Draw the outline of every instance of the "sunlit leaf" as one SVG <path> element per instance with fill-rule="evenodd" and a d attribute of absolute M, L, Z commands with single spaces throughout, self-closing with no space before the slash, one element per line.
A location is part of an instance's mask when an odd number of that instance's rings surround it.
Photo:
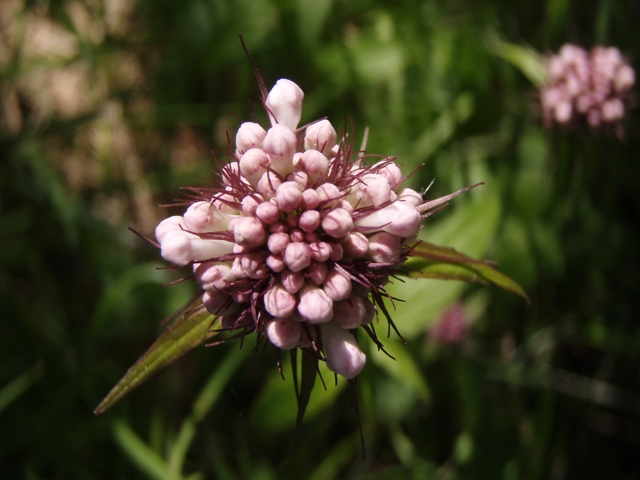
<path fill-rule="evenodd" d="M 124 376 L 102 401 L 95 410 L 96 414 L 103 413 L 128 393 L 140 385 L 156 372 L 179 358 L 187 352 L 201 344 L 207 339 L 215 335 L 216 331 L 212 328 L 216 320 L 214 316 L 205 310 L 203 306 L 185 314 L 173 324 L 166 329 L 145 353 L 127 372 Z"/>
<path fill-rule="evenodd" d="M 404 266 L 409 276 L 415 278 L 427 278 L 449 280 L 455 280 L 496 286 L 516 294 L 528 300 L 527 295 L 517 283 L 505 275 L 496 270 L 490 262 L 476 260 L 451 248 L 443 247 L 426 242 L 421 242 L 412 250 L 412 255 Z"/>

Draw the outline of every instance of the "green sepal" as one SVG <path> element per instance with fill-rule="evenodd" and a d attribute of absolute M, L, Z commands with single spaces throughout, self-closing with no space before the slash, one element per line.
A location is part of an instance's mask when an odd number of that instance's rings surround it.
<path fill-rule="evenodd" d="M 151 346 L 135 363 L 95 409 L 93 413 L 100 414 L 107 410 L 128 393 L 143 383 L 156 372 L 173 362 L 192 349 L 198 346 L 218 332 L 213 327 L 217 319 L 202 306 L 183 314 L 176 322 L 169 326 Z"/>
<path fill-rule="evenodd" d="M 424 241 L 414 247 L 409 258 L 403 266 L 404 273 L 413 278 L 426 278 L 464 281 L 470 283 L 477 283 L 485 285 L 493 285 L 521 296 L 529 303 L 529 298 L 521 287 L 513 280 L 495 269 L 496 264 L 490 261 L 476 260 L 451 248 L 438 246 Z"/>

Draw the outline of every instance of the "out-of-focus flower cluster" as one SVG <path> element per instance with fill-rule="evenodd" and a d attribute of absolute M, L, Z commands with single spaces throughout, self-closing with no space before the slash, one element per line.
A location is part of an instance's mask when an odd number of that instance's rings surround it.
<path fill-rule="evenodd" d="M 572 126 L 584 122 L 593 128 L 616 125 L 623 119 L 628 102 L 630 92 L 635 82 L 635 71 L 625 60 L 617 48 L 596 46 L 589 52 L 575 45 L 565 44 L 557 55 L 551 56 L 548 61 L 548 73 L 547 84 L 541 91 L 541 101 L 545 124 L 549 127 L 555 123 L 566 126 Z"/>
<path fill-rule="evenodd" d="M 404 179 L 393 158 L 383 158 L 370 167 L 364 163 L 366 155 L 353 151 L 346 135 L 339 135 L 328 120 L 323 119 L 299 128 L 304 92 L 294 83 L 282 78 L 263 100 L 272 126 L 267 130 L 253 122 L 242 123 L 236 135 L 236 147 L 230 163 L 221 167 L 221 183 L 215 188 L 192 188 L 185 215 L 167 218 L 154 230 L 164 259 L 179 267 L 191 266 L 196 279 L 204 291 L 203 302 L 208 311 L 219 316 L 222 328 L 247 334 L 256 332 L 279 349 L 302 348 L 324 360 L 332 371 L 350 379 L 362 370 L 366 358 L 351 331 L 361 326 L 379 344 L 370 323 L 381 310 L 391 323 L 383 299 L 388 297 L 384 285 L 406 259 L 420 229 L 423 214 L 433 203 L 425 203 L 417 191 L 400 187 Z"/>
<path fill-rule="evenodd" d="M 468 317 L 468 313 L 463 305 L 459 303 L 455 303 L 445 310 L 442 314 L 428 331 L 428 336 L 431 341 L 446 346 L 452 346 L 460 344 L 466 337 L 471 327 L 471 323 Z"/>

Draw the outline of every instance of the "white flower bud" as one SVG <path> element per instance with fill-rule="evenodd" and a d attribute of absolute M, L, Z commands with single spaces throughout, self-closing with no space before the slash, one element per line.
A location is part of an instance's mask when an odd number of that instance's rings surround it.
<path fill-rule="evenodd" d="M 397 235 L 403 238 L 408 238 L 417 234 L 421 226 L 421 216 L 414 206 L 407 202 L 395 201 L 394 203 L 367 216 L 355 222 L 355 225 L 367 227 L 377 227 L 378 230 Z"/>
<path fill-rule="evenodd" d="M 351 292 L 352 287 L 351 280 L 337 271 L 332 269 L 327 275 L 323 285 L 323 289 L 330 298 L 335 301 L 340 301 L 346 299 Z"/>
<path fill-rule="evenodd" d="M 347 299 L 334 303 L 334 319 L 343 329 L 353 329 L 360 326 L 367 312 L 362 296 L 352 294 Z"/>
<path fill-rule="evenodd" d="M 300 242 L 292 242 L 287 245 L 283 257 L 285 262 L 290 270 L 294 272 L 299 272 L 311 264 L 311 253 L 307 244 Z"/>
<path fill-rule="evenodd" d="M 253 122 L 245 122 L 240 125 L 236 135 L 236 148 L 238 153 L 242 154 L 253 148 L 261 148 L 267 132 L 258 124 Z"/>
<path fill-rule="evenodd" d="M 231 271 L 231 264 L 227 262 L 209 262 L 196 265 L 194 265 L 194 272 L 196 280 L 205 291 L 217 291 L 227 286 L 229 282 L 233 281 L 235 279 Z"/>
<path fill-rule="evenodd" d="M 215 315 L 220 315 L 220 316 L 229 314 L 235 311 L 237 307 L 236 303 L 231 302 L 231 297 L 227 294 L 217 291 L 206 291 L 203 296 L 203 303 L 207 311 Z"/>
<path fill-rule="evenodd" d="M 304 270 L 304 276 L 314 284 L 319 285 L 323 283 L 325 279 L 328 272 L 327 266 L 325 262 L 312 262 L 312 264 Z"/>
<path fill-rule="evenodd" d="M 298 292 L 302 287 L 305 283 L 303 274 L 300 272 L 294 272 L 290 270 L 284 270 L 280 276 L 280 280 L 284 288 L 290 293 L 294 294 Z"/>
<path fill-rule="evenodd" d="M 299 221 L 299 225 L 301 229 L 305 232 L 310 233 L 315 231 L 320 225 L 320 213 L 316 210 L 305 210 L 300 216 Z"/>
<path fill-rule="evenodd" d="M 305 284 L 300 291 L 300 301 L 298 305 L 298 312 L 304 319 L 310 323 L 319 323 L 328 322 L 333 317 L 333 300 L 321 289 L 314 285 Z"/>
<path fill-rule="evenodd" d="M 233 243 L 221 240 L 205 240 L 187 232 L 174 230 L 164 235 L 161 244 L 161 254 L 164 259 L 178 266 L 184 266 L 194 261 L 198 262 L 216 258 L 232 252 L 233 247 Z"/>
<path fill-rule="evenodd" d="M 326 233 L 335 238 L 344 238 L 354 227 L 352 216 L 344 209 L 340 208 L 335 208 L 325 215 L 322 220 L 322 227 Z"/>
<path fill-rule="evenodd" d="M 266 100 L 269 116 L 272 126 L 278 124 L 286 126 L 292 130 L 296 129 L 301 117 L 302 103 L 304 96 L 303 91 L 293 82 L 287 79 L 279 79 L 269 93 Z"/>
<path fill-rule="evenodd" d="M 268 154 L 270 161 L 270 168 L 284 177 L 293 171 L 293 156 L 296 150 L 297 139 L 292 130 L 283 125 L 275 125 L 268 131 L 263 144 L 263 150 Z"/>
<path fill-rule="evenodd" d="M 311 252 L 311 257 L 315 260 L 319 262 L 324 262 L 330 258 L 331 254 L 331 247 L 328 243 L 320 241 L 321 242 L 313 242 L 309 244 L 309 248 Z"/>
<path fill-rule="evenodd" d="M 377 263 L 394 263 L 398 261 L 402 250 L 400 237 L 384 232 L 380 232 L 373 235 L 369 238 L 369 250 L 368 248 L 367 256 Z"/>
<path fill-rule="evenodd" d="M 416 191 L 409 188 L 405 188 L 397 192 L 397 201 L 404 201 L 416 207 L 420 205 L 424 202 L 422 195 Z"/>
<path fill-rule="evenodd" d="M 265 200 L 269 200 L 274 197 L 278 187 L 280 186 L 282 182 L 279 176 L 275 172 L 271 171 L 268 171 L 262 175 L 256 186 L 256 188 L 260 194 L 264 197 Z"/>
<path fill-rule="evenodd" d="M 298 184 L 292 181 L 288 181 L 281 184 L 277 189 L 275 198 L 279 208 L 285 212 L 291 212 L 298 208 L 302 200 L 302 190 Z"/>
<path fill-rule="evenodd" d="M 329 160 L 324 154 L 316 150 L 306 150 L 302 155 L 298 163 L 298 167 L 307 173 L 309 182 L 312 186 L 325 177 L 329 168 Z"/>
<path fill-rule="evenodd" d="M 333 148 L 336 144 L 337 136 L 336 131 L 328 120 L 325 119 L 308 126 L 305 132 L 304 144 L 305 150 L 316 149 L 326 156 L 328 156 Z"/>
<path fill-rule="evenodd" d="M 342 244 L 344 250 L 346 254 L 351 256 L 355 258 L 359 258 L 364 256 L 369 250 L 369 241 L 363 234 L 356 232 L 355 233 L 351 232 Z"/>
<path fill-rule="evenodd" d="M 244 153 L 240 159 L 239 166 L 241 175 L 249 181 L 252 185 L 256 185 L 264 173 L 265 173 L 270 161 L 268 155 L 260 148 L 251 148 Z"/>
<path fill-rule="evenodd" d="M 234 236 L 236 244 L 247 247 L 255 247 L 264 243 L 267 234 L 261 221 L 254 217 L 239 217 L 234 224 Z"/>
<path fill-rule="evenodd" d="M 321 332 L 322 342 L 326 355 L 327 367 L 332 371 L 348 379 L 351 379 L 358 375 L 366 363 L 366 356 L 360 349 L 353 335 L 339 326 L 336 322 L 329 322 L 321 325 Z"/>
<path fill-rule="evenodd" d="M 278 318 L 267 322 L 265 329 L 268 339 L 277 347 L 284 350 L 288 350 L 297 347 L 302 334 L 302 329 L 299 323 L 294 322 L 289 319 L 282 318 Z"/>
<path fill-rule="evenodd" d="M 155 230 L 155 236 L 158 242 L 161 243 L 166 234 L 177 230 L 181 231 L 184 230 L 180 227 L 184 224 L 184 218 L 181 216 L 173 216 L 165 219 L 161 221 L 158 225 Z"/>
<path fill-rule="evenodd" d="M 264 296 L 264 304 L 268 313 L 275 317 L 284 318 L 291 316 L 296 306 L 296 296 L 290 293 L 280 284 L 276 284 L 268 289 Z"/>

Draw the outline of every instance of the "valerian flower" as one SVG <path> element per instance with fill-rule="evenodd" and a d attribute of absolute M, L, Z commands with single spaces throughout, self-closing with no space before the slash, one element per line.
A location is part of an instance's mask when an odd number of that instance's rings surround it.
<path fill-rule="evenodd" d="M 300 125 L 304 93 L 294 82 L 281 78 L 268 93 L 256 68 L 263 104 L 270 122 L 267 129 L 252 121 L 240 125 L 226 162 L 218 164 L 220 176 L 212 188 L 187 187 L 185 197 L 179 204 L 187 207 L 182 215 L 166 218 L 154 229 L 162 257 L 177 268 L 189 269 L 200 288 L 199 301 L 171 325 L 118 383 L 95 410 L 102 413 L 151 374 L 223 330 L 233 333 L 221 341 L 255 334 L 262 345 L 271 344 L 276 353 L 304 351 L 302 366 L 303 378 L 315 378 L 318 361 L 324 361 L 331 371 L 346 378 L 355 396 L 354 382 L 367 360 L 356 332 L 363 331 L 380 350 L 384 350 L 374 328 L 382 316 L 399 336 L 389 311 L 394 301 L 385 288 L 390 279 L 400 275 L 456 280 L 497 285 L 527 298 L 519 286 L 484 262 L 472 259 L 452 249 L 416 241 L 424 219 L 446 205 L 449 200 L 477 185 L 473 185 L 429 202 L 418 192 L 402 185 L 406 179 L 393 158 L 369 154 L 353 148 L 353 135 L 336 129 L 326 118 Z M 314 382 L 303 381 L 299 390 L 294 366 L 293 373 L 301 419 Z"/>
<path fill-rule="evenodd" d="M 425 202 L 417 191 L 401 187 L 405 179 L 393 157 L 383 157 L 370 166 L 365 161 L 369 156 L 353 150 L 352 143 L 325 119 L 298 128 L 302 112 L 303 92 L 294 82 L 281 78 L 266 97 L 265 106 L 272 126 L 266 130 L 252 122 L 243 123 L 237 133 L 232 161 L 221 168 L 221 183 L 215 188 L 191 188 L 190 205 L 182 217 L 171 217 L 161 222 L 155 230 L 163 259 L 179 267 L 190 267 L 204 292 L 203 304 L 210 313 L 219 316 L 223 328 L 245 334 L 256 333 L 281 350 L 300 348 L 311 351 L 326 362 L 330 370 L 348 379 L 354 378 L 364 368 L 366 356 L 351 332 L 360 327 L 378 344 L 375 332 L 369 325 L 380 310 L 391 320 L 383 301 L 388 295 L 384 286 L 406 260 L 429 211 L 447 200 Z"/>
<path fill-rule="evenodd" d="M 565 44 L 557 54 L 549 57 L 547 65 L 547 82 L 540 92 L 540 96 L 545 124 L 550 127 L 554 123 L 565 126 L 574 126 L 578 124 L 585 124 L 594 129 L 616 126 L 621 122 L 629 105 L 630 93 L 635 83 L 635 71 L 625 60 L 617 48 L 611 47 L 596 46 L 589 52 L 575 45 Z"/>

